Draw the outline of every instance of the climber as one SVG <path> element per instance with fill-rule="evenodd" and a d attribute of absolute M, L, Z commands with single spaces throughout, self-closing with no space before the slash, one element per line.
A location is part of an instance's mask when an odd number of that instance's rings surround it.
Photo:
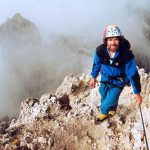
<path fill-rule="evenodd" d="M 142 102 L 142 96 L 140 95 L 141 89 L 140 78 L 136 65 L 133 53 L 130 49 L 130 44 L 128 40 L 126 40 L 122 34 L 121 30 L 115 25 L 110 25 L 105 29 L 103 37 L 103 44 L 97 47 L 94 53 L 94 61 L 92 70 L 91 75 L 92 77 L 90 81 L 90 88 L 94 88 L 97 82 L 96 78 L 99 74 L 100 71 L 101 75 L 101 83 L 99 88 L 99 92 L 101 96 L 101 104 L 100 109 L 101 113 L 97 116 L 96 120 L 98 121 L 102 121 L 107 118 L 115 115 L 118 104 L 118 100 L 120 95 L 122 91 L 125 86 L 126 85 L 130 83 L 132 85 L 134 94 L 135 94 L 135 98 L 139 106 Z"/>

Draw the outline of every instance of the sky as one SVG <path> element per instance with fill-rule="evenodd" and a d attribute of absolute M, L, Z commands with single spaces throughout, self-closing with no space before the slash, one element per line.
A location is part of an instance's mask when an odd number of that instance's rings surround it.
<path fill-rule="evenodd" d="M 12 0 L 14 1 L 8 0 L 0 0 L 0 24 L 4 22 L 5 22 L 8 17 L 10 18 L 15 14 L 19 12 L 22 16 L 23 16 L 36 24 L 42 33 L 46 34 L 51 32 L 68 33 L 72 34 L 73 31 L 76 35 L 80 30 L 83 34 L 88 32 L 90 34 L 97 36 L 97 34 L 100 34 L 105 27 L 110 24 L 116 24 L 121 26 L 124 27 L 123 22 L 127 19 L 128 15 L 128 11 L 126 6 L 127 4 L 127 0 L 118 1 L 108 0 L 93 0 L 95 1 L 87 0 Z M 91 31 L 91 27 L 96 30 Z M 130 22 L 130 19 L 128 19 L 128 22 Z"/>

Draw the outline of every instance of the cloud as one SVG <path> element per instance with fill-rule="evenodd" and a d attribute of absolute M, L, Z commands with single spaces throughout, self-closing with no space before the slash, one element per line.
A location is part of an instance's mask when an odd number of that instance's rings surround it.
<path fill-rule="evenodd" d="M 102 1 L 97 0 L 93 1 L 89 0 L 49 0 L 42 0 L 44 1 L 38 0 L 39 1 L 31 0 L 23 0 L 21 1 L 17 0 L 11 1 L 7 0 L 2 2 L 0 2 L 0 10 L 1 10 L 3 14 L 0 18 L 0 22 L 4 22 L 7 17 L 12 17 L 15 13 L 19 12 L 20 13 L 25 17 L 34 22 L 40 29 L 41 30 L 45 32 L 49 31 L 53 31 L 61 33 L 72 32 L 79 32 L 79 30 L 89 30 L 90 26 L 95 28 L 94 32 L 100 32 L 107 24 L 114 23 L 121 25 L 123 19 L 126 15 L 126 9 L 124 9 L 126 2 L 126 0 L 122 0 L 121 3 L 116 1 L 115 2 L 111 0 L 100 0 Z"/>

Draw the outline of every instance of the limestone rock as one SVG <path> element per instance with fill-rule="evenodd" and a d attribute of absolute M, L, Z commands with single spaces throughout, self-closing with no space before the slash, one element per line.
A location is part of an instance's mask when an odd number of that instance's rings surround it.
<path fill-rule="evenodd" d="M 22 102 L 21 107 L 20 114 L 17 120 L 12 120 L 9 127 L 5 126 L 5 123 L 1 123 L 2 127 L 2 133 L 0 135 L 0 149 L 14 149 L 18 148 L 23 149 L 45 149 L 58 150 L 56 149 L 77 150 L 84 149 L 88 150 L 111 149 L 109 150 L 118 149 L 122 150 L 127 149 L 144 149 L 146 148 L 141 120 L 139 109 L 136 104 L 132 91 L 132 87 L 125 87 L 120 97 L 119 101 L 119 105 L 115 116 L 106 120 L 98 125 L 94 123 L 95 118 L 99 112 L 100 102 L 100 96 L 98 90 L 100 85 L 97 85 L 93 90 L 89 86 L 90 76 L 84 75 L 80 78 L 70 75 L 65 78 L 60 87 L 57 89 L 55 94 L 47 94 L 43 95 L 40 99 L 33 98 L 31 97 Z M 150 143 L 150 103 L 149 96 L 150 98 L 149 79 L 149 75 L 145 73 L 143 69 L 139 70 L 141 78 L 143 90 L 142 93 L 143 99 L 143 103 L 141 106 L 142 109 L 144 122 L 146 129 L 148 141 Z M 62 105 L 65 109 L 60 109 Z M 69 105 L 72 109 L 67 109 Z"/>
<path fill-rule="evenodd" d="M 3 45 L 6 46 L 7 42 L 8 42 L 12 43 L 10 44 L 11 46 L 15 44 L 20 45 L 31 45 L 38 44 L 42 41 L 41 40 L 40 34 L 36 26 L 31 22 L 25 18 L 20 15 L 22 14 L 17 13 L 10 19 L 9 19 L 4 23 L 0 26 L 0 40 Z"/>
<path fill-rule="evenodd" d="M 70 76 L 66 76 L 62 83 L 57 89 L 55 94 L 58 98 L 65 94 L 69 94 L 68 95 L 73 93 L 77 91 L 77 90 L 80 86 L 80 82 L 79 78 L 76 77 L 72 75 L 68 75 Z"/>

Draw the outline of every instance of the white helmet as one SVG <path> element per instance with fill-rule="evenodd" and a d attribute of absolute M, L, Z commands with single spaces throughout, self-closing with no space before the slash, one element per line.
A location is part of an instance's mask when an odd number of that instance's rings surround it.
<path fill-rule="evenodd" d="M 106 38 L 111 37 L 122 37 L 123 36 L 121 31 L 118 26 L 114 25 L 111 25 L 107 27 L 104 32 L 103 38 L 104 42 Z"/>

